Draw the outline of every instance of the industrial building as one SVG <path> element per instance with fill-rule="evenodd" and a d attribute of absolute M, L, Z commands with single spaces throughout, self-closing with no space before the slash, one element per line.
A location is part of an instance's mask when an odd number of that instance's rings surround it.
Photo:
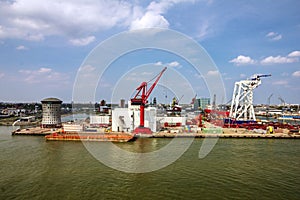
<path fill-rule="evenodd" d="M 56 98 L 46 98 L 41 101 L 42 105 L 42 111 L 43 109 L 42 118 L 42 127 L 47 128 L 52 128 L 61 127 L 61 107 L 62 101 Z"/>
<path fill-rule="evenodd" d="M 102 116 L 94 115 L 90 115 L 90 126 L 93 127 L 106 127 L 110 126 L 110 117 L 107 115 Z"/>
<path fill-rule="evenodd" d="M 171 116 L 169 117 L 157 117 L 156 119 L 159 123 L 161 126 L 166 127 L 181 127 L 186 125 L 186 123 L 187 117 L 177 116 Z"/>
<path fill-rule="evenodd" d="M 196 110 L 200 108 L 202 110 L 204 110 L 209 104 L 210 106 L 210 98 L 198 98 L 194 100 L 194 109 L 196 109 Z"/>
<path fill-rule="evenodd" d="M 130 106 L 127 108 L 115 108 L 112 112 L 112 131 L 121 131 L 130 132 L 132 131 L 140 125 L 140 107 L 135 105 L 131 105 L 129 101 L 128 105 Z M 156 132 L 157 128 L 156 125 L 156 108 L 154 107 L 149 107 L 145 108 L 145 127 L 150 128 L 152 132 Z"/>

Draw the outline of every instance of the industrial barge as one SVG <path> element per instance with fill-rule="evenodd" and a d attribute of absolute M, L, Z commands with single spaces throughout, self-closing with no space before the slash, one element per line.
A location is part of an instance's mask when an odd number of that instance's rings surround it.
<path fill-rule="evenodd" d="M 104 134 L 93 134 L 86 132 L 83 132 L 79 133 L 55 133 L 45 136 L 46 140 L 49 141 L 87 141 L 114 142 L 127 142 L 134 141 L 135 139 L 135 137 L 133 135 L 124 133 Z"/>

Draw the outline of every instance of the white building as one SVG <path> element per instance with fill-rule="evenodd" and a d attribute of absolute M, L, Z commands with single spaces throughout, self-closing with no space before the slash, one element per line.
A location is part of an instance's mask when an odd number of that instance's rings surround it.
<path fill-rule="evenodd" d="M 159 122 L 161 126 L 168 127 L 178 127 L 185 126 L 186 124 L 186 122 L 187 118 L 185 117 L 179 117 L 175 116 L 177 117 L 157 117 L 157 121 Z"/>
<path fill-rule="evenodd" d="M 130 132 L 140 125 L 140 115 L 139 106 L 130 106 L 129 104 L 129 108 L 115 108 L 112 112 L 112 131 L 121 131 Z M 152 132 L 156 132 L 156 108 L 152 107 L 147 107 L 149 108 L 145 108 L 145 116 L 144 125 L 152 130 Z"/>
<path fill-rule="evenodd" d="M 57 127 L 61 126 L 61 107 L 62 101 L 56 98 L 47 98 L 41 101 L 43 113 L 42 120 L 42 126 L 45 127 Z"/>
<path fill-rule="evenodd" d="M 90 125 L 94 127 L 96 126 L 99 127 L 108 127 L 110 123 L 109 119 L 111 118 L 109 116 L 105 116 L 91 115 L 90 118 Z"/>

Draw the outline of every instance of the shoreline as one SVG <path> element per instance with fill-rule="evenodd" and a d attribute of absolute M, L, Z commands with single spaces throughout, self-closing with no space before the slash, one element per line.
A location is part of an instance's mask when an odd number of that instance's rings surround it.
<path fill-rule="evenodd" d="M 178 132 L 180 133 L 172 132 L 161 132 L 153 133 L 149 138 L 224 138 L 228 139 L 233 138 L 242 138 L 247 139 L 245 138 L 255 139 L 253 138 L 260 139 L 258 138 L 267 139 L 300 139 L 300 133 L 287 133 L 287 132 L 267 134 L 257 133 L 244 129 L 230 129 L 224 128 L 222 129 L 218 129 L 207 132 L 200 131 L 198 132 Z M 46 136 L 54 133 L 58 133 L 57 129 L 35 127 L 33 128 L 18 129 L 12 132 L 12 135 L 16 135 L 41 136 Z M 75 133 L 66 133 L 62 135 L 70 135 L 74 134 L 81 135 L 100 135 L 105 133 L 95 132 L 79 132 Z M 117 134 L 115 132 L 106 133 L 104 134 L 111 135 Z M 123 134 L 132 135 L 132 133 L 122 132 Z"/>
<path fill-rule="evenodd" d="M 232 138 L 233 139 L 237 138 L 244 139 L 300 139 L 300 135 L 298 134 L 283 134 L 279 133 L 271 134 L 267 134 L 247 133 L 243 134 L 235 133 L 226 133 L 228 134 L 220 133 L 195 133 L 197 134 L 191 133 L 183 133 L 177 134 L 167 133 L 159 133 L 153 135 L 153 138 L 201 138 L 221 138 L 228 139 Z"/>

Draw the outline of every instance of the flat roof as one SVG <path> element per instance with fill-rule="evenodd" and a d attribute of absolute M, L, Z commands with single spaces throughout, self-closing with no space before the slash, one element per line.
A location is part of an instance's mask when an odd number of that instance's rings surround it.
<path fill-rule="evenodd" d="M 60 99 L 52 97 L 48 98 L 46 98 L 41 101 L 43 103 L 49 102 L 62 103 L 62 101 Z"/>

